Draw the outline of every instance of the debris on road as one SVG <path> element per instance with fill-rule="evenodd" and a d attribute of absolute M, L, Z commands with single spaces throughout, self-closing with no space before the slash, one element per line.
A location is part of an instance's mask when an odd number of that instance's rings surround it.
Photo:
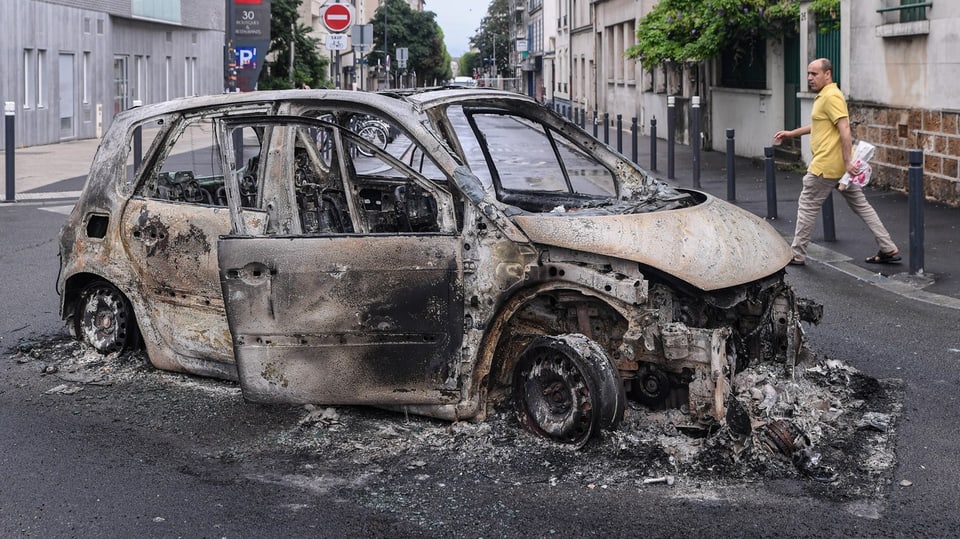
<path fill-rule="evenodd" d="M 796 478 L 813 494 L 840 499 L 859 496 L 876 497 L 894 482 L 892 474 L 896 464 L 895 441 L 904 392 L 900 380 L 875 380 L 840 361 L 830 359 L 809 366 L 765 365 L 750 366 L 733 377 L 726 425 L 701 422 L 679 408 L 651 409 L 634 402 L 626 409 L 620 429 L 606 432 L 578 452 L 521 430 L 512 408 L 499 409 L 483 423 L 444 421 L 367 407 L 334 407 L 283 405 L 293 420 L 274 428 L 256 442 L 226 442 L 224 453 L 234 459 L 253 451 L 289 451 L 298 455 L 323 455 L 324 463 L 354 466 L 376 465 L 378 470 L 419 470 L 429 474 L 439 459 L 466 470 L 484 470 L 494 481 L 537 481 L 553 485 L 565 482 L 611 486 L 664 484 L 689 488 L 709 482 L 737 483 L 784 478 Z M 171 407 L 179 400 L 198 400 L 233 407 L 261 406 L 243 402 L 240 394 L 231 383 L 155 371 L 141 352 L 102 357 L 74 340 L 59 337 L 31 346 L 28 352 L 12 349 L 11 359 L 23 368 L 35 368 L 41 378 L 52 369 L 59 382 L 46 393 L 67 396 L 81 391 L 144 393 L 143 384 L 160 385 L 149 389 Z M 230 385 L 229 391 L 199 390 L 204 385 Z"/>

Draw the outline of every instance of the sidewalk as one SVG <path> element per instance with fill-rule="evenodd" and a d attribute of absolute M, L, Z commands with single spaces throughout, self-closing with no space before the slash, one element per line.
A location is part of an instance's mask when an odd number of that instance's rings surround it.
<path fill-rule="evenodd" d="M 867 264 L 862 260 L 878 251 L 872 235 L 859 218 L 848 208 L 840 194 L 833 195 L 836 241 L 825 242 L 821 215 L 809 250 L 807 267 L 792 267 L 787 271 L 798 272 L 822 264 L 864 282 L 870 283 L 906 297 L 960 310 L 960 275 L 956 269 L 960 264 L 960 209 L 928 202 L 924 203 L 924 236 L 922 273 L 910 275 L 910 241 L 908 196 L 901 193 L 874 190 L 868 186 L 865 192 L 901 250 L 902 263 L 881 265 Z M 82 188 L 99 140 L 88 139 L 19 149 L 16 154 L 16 202 L 75 199 Z M 789 241 L 793 236 L 802 172 L 776 171 L 777 219 L 768 219 L 766 188 L 763 162 L 739 157 L 735 159 L 736 177 L 736 205 L 765 218 Z M 727 195 L 726 154 L 704 150 L 701 154 L 701 189 L 724 200 Z M 657 140 L 657 170 L 650 170 L 650 139 L 641 135 L 638 139 L 638 164 L 660 179 L 667 179 L 667 144 L 665 140 Z M 675 180 L 666 180 L 681 187 L 693 188 L 692 148 L 678 144 L 675 149 Z M 629 157 L 632 153 L 629 131 L 623 137 L 623 153 Z M 0 198 L 0 209 L 5 204 L 6 196 L 4 192 Z M 616 146 L 615 133 L 611 133 L 611 145 Z M 5 163 L 5 156 L 0 151 L 0 163 Z M 0 185 L 0 193 L 6 188 L 4 180 Z"/>
<path fill-rule="evenodd" d="M 822 212 L 818 219 L 805 267 L 789 267 L 790 272 L 804 271 L 812 265 L 822 264 L 852 277 L 906 297 L 960 310 L 960 275 L 956 269 L 960 263 L 960 209 L 929 202 L 924 202 L 923 253 L 922 272 L 910 275 L 910 217 L 907 193 L 875 190 L 868 185 L 865 192 L 901 252 L 902 262 L 898 264 L 867 264 L 863 259 L 876 253 L 877 246 L 871 232 L 849 208 L 839 193 L 833 195 L 836 240 L 828 242 L 824 237 Z M 767 219 L 788 242 L 792 240 L 796 221 L 797 204 L 802 184 L 803 172 L 776 171 L 776 220 L 768 217 L 764 161 L 737 157 L 735 161 L 735 205 Z M 727 197 L 726 154 L 704 150 L 701 154 L 700 189 L 722 199 Z M 675 149 L 675 179 L 671 181 L 681 187 L 693 188 L 693 153 L 691 147 L 678 145 Z M 662 179 L 667 179 L 667 141 L 657 140 L 657 170 L 649 172 Z M 638 164 L 649 171 L 650 161 L 649 137 L 638 137 Z M 630 156 L 629 137 L 625 136 L 623 154 Z"/>
<path fill-rule="evenodd" d="M 64 142 L 56 144 L 26 147 L 17 149 L 15 153 L 15 198 L 17 202 L 51 199 L 78 198 L 81 191 L 100 140 L 95 138 Z M 6 187 L 6 156 L 4 151 L 0 151 L 0 167 L 4 172 L 0 187 L 0 204 L 7 200 Z"/>

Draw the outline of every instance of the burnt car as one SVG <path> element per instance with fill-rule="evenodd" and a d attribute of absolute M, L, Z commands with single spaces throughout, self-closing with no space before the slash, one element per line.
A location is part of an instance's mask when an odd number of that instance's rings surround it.
<path fill-rule="evenodd" d="M 603 429 L 616 428 L 629 398 L 654 407 L 684 407 L 696 421 L 717 424 L 726 421 L 730 377 L 751 362 L 796 362 L 803 346 L 800 322 L 817 318 L 783 281 L 790 250 L 776 231 L 761 219 L 708 194 L 665 184 L 533 99 L 507 92 L 454 89 L 394 95 L 324 90 L 277 91 L 190 98 L 136 108 L 118 115 L 101 142 L 83 192 L 61 232 L 60 312 L 75 335 L 105 355 L 143 345 L 151 363 L 161 369 L 239 381 L 245 400 L 262 403 L 368 404 L 451 420 L 481 420 L 502 404 L 513 405 L 526 429 L 578 446 Z"/>

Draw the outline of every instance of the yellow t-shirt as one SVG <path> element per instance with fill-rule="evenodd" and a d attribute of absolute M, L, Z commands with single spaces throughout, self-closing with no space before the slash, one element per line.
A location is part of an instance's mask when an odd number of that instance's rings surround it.
<path fill-rule="evenodd" d="M 814 101 L 812 111 L 811 134 L 810 144 L 813 157 L 808 167 L 808 172 L 832 179 L 840 179 L 846 171 L 843 159 L 840 136 L 836 124 L 839 119 L 848 117 L 848 109 L 843 95 L 835 83 L 831 83 L 820 90 Z"/>

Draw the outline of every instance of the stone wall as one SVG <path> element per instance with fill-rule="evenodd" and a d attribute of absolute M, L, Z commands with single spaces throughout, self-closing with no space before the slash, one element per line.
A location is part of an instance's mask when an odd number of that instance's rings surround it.
<path fill-rule="evenodd" d="M 871 162 L 873 173 L 871 181 L 875 186 L 904 191 L 908 191 L 908 150 L 919 149 L 923 151 L 924 189 L 926 198 L 960 208 L 960 112 L 941 110 L 906 109 L 850 101 L 849 108 L 854 140 L 862 139 L 876 145 L 876 152 Z"/>

